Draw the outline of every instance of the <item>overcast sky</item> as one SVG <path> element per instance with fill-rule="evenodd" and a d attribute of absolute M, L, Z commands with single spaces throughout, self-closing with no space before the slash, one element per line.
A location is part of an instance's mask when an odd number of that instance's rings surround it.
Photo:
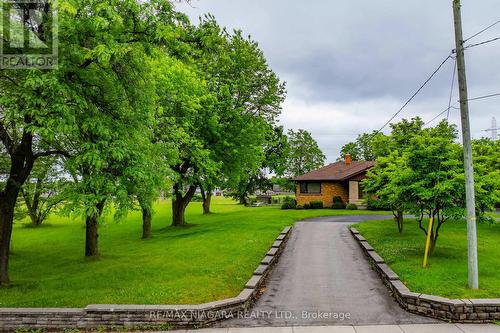
<path fill-rule="evenodd" d="M 365 0 L 336 1 L 328 0 L 303 1 L 291 0 L 193 0 L 192 7 L 186 4 L 177 5 L 178 10 L 186 12 L 196 24 L 200 15 L 213 13 L 221 25 L 231 28 L 239 28 L 259 42 L 272 68 L 287 85 L 288 94 L 280 121 L 287 128 L 310 130 L 330 162 L 335 161 L 343 144 L 355 139 L 358 134 L 378 129 L 390 118 L 437 67 L 454 47 L 452 0 L 423 0 L 415 1 L 385 0 L 381 1 Z M 500 92 L 500 41 L 471 49 L 466 54 L 470 98 Z M 449 61 L 431 83 L 395 121 L 420 115 L 427 122 L 448 107 L 454 61 Z M 464 35 L 469 36 L 500 19 L 500 0 L 462 0 Z M 500 97 L 471 102 L 471 124 L 473 137 L 489 136 L 483 130 L 491 127 L 491 119 L 494 115 L 500 123 Z M 474 43 L 500 36 L 500 24 L 470 41 Z M 450 122 L 460 125 L 459 111 L 451 109 Z M 456 88 L 453 100 L 459 100 Z"/>

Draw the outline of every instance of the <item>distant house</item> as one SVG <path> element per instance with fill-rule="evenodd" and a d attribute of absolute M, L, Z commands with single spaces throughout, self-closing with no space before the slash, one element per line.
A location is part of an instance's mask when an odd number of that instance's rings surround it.
<path fill-rule="evenodd" d="M 323 201 L 324 206 L 328 207 L 332 205 L 334 196 L 340 196 L 345 203 L 352 203 L 358 205 L 363 204 L 363 193 L 360 189 L 360 181 L 364 179 L 368 170 L 374 166 L 376 162 L 370 161 L 352 161 L 348 154 L 345 161 L 336 162 L 293 179 L 296 183 L 296 200 L 299 205 L 303 205 L 312 201 Z"/>

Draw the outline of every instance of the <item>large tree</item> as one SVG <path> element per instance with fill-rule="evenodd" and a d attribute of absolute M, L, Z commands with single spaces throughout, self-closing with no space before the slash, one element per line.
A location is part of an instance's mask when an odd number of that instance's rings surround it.
<path fill-rule="evenodd" d="M 288 165 L 287 174 L 290 176 L 295 177 L 319 168 L 324 165 L 326 158 L 315 139 L 312 137 L 311 133 L 302 129 L 296 130 L 288 130 L 288 140 L 289 146 Z"/>
<path fill-rule="evenodd" d="M 402 181 L 403 194 L 407 199 L 412 207 L 410 211 L 419 215 L 419 227 L 426 235 L 430 232 L 431 244 L 430 248 L 431 254 L 434 250 L 439 236 L 440 229 L 447 220 L 464 217 L 465 193 L 462 154 L 461 146 L 455 142 L 457 136 L 456 127 L 444 121 L 435 127 L 422 130 L 420 134 L 413 137 L 410 142 L 409 147 L 403 155 L 405 162 L 405 169 Z M 423 217 L 434 218 L 433 229 L 427 230 L 422 224 Z"/>
<path fill-rule="evenodd" d="M 137 172 L 131 172 L 125 180 L 127 183 L 127 190 L 129 194 L 129 207 L 134 208 L 138 206 L 142 215 L 142 239 L 148 239 L 152 237 L 152 220 L 154 211 L 153 206 L 160 196 L 160 192 L 165 191 L 170 184 L 171 171 L 165 160 L 171 161 L 175 159 L 174 151 L 167 146 L 157 143 L 142 145 L 143 158 L 139 159 L 140 163 Z M 143 150 L 149 148 L 149 152 Z"/>
<path fill-rule="evenodd" d="M 259 167 L 264 157 L 263 149 L 267 135 L 280 111 L 280 106 L 284 96 L 284 86 L 270 69 L 263 54 L 256 43 L 249 38 L 244 37 L 240 31 L 236 31 L 231 34 L 220 28 L 210 16 L 201 21 L 200 26 L 189 29 L 183 39 L 190 50 L 189 57 L 172 59 L 173 65 L 163 68 L 163 74 L 158 77 L 165 77 L 165 83 L 158 87 L 162 97 L 163 123 L 174 123 L 179 133 L 158 133 L 160 140 L 172 141 L 169 136 L 175 135 L 179 153 L 177 161 L 171 166 L 175 174 L 173 189 L 173 226 L 185 225 L 184 212 L 198 187 L 203 191 L 205 213 L 208 213 L 211 193 L 216 185 L 227 187 L 238 182 L 250 169 L 251 173 Z"/>
<path fill-rule="evenodd" d="M 9 255 L 15 206 L 22 187 L 29 178 L 36 161 L 40 158 L 55 155 L 61 153 L 60 140 L 60 133 L 64 132 L 73 123 L 73 111 L 68 103 L 70 92 L 67 86 L 59 81 L 60 71 L 24 70 L 11 70 L 1 69 L 0 75 L 0 151 L 4 151 L 3 159 L 7 169 L 0 187 L 0 285 L 7 285 L 10 281 L 8 271 Z M 18 22 L 23 26 L 30 30 L 42 41 L 47 42 L 50 37 L 51 15 L 43 15 L 43 21 L 36 25 L 28 24 L 28 16 L 22 17 L 27 22 Z M 25 11 L 32 9 L 29 4 L 16 2 L 11 5 Z M 43 12 L 49 10 L 47 4 L 42 1 L 38 5 Z"/>
<path fill-rule="evenodd" d="M 210 146 L 206 138 L 215 129 L 217 121 L 213 106 L 214 100 L 208 91 L 205 83 L 198 75 L 194 66 L 165 54 L 162 58 L 158 58 L 155 64 L 157 68 L 157 88 L 159 99 L 160 111 L 157 116 L 157 122 L 154 133 L 155 143 L 166 146 L 171 145 L 177 152 L 176 159 L 164 162 L 169 164 L 173 172 L 172 225 L 181 226 L 185 224 L 184 216 L 185 210 L 194 195 L 201 175 L 212 175 L 218 168 L 218 163 L 211 158 Z"/>
<path fill-rule="evenodd" d="M 152 44 L 165 43 L 176 38 L 171 23 L 175 16 L 169 1 L 142 2 L 131 0 L 106 2 L 81 0 L 77 2 L 67 1 L 59 2 L 59 55 L 58 68 L 54 70 L 24 70 L 12 71 L 2 70 L 0 78 L 0 141 L 9 158 L 9 170 L 0 192 L 0 284 L 9 284 L 8 263 L 14 209 L 21 188 L 29 177 L 35 163 L 39 158 L 60 154 L 72 156 L 70 164 L 79 174 L 79 188 L 87 221 L 87 255 L 97 254 L 97 221 L 111 192 L 115 190 L 112 186 L 117 167 L 126 167 L 126 158 L 129 148 L 138 143 L 132 141 L 143 127 L 137 125 L 148 119 L 144 112 L 150 104 L 148 92 L 143 73 L 149 67 L 143 63 Z M 47 41 L 50 31 L 51 15 L 42 15 L 42 21 L 35 25 L 23 22 L 40 40 Z M 47 1 L 38 3 L 43 10 L 50 10 Z M 25 11 L 28 4 L 14 3 Z"/>
<path fill-rule="evenodd" d="M 70 70 L 71 86 L 78 98 L 75 108 L 82 108 L 75 118 L 75 126 L 67 141 L 74 157 L 68 162 L 68 167 L 77 173 L 78 179 L 71 196 L 74 206 L 85 215 L 86 233 L 85 256 L 98 256 L 98 225 L 107 202 L 115 201 L 119 214 L 128 209 L 130 181 L 148 178 L 148 173 L 157 171 L 142 167 L 151 159 L 153 122 L 158 99 L 153 84 L 156 75 L 153 59 L 158 54 L 153 51 L 166 43 L 171 25 L 176 16 L 168 2 L 144 2 L 129 0 L 114 3 L 84 2 L 74 11 L 68 11 L 61 24 L 60 33 L 66 37 L 63 49 L 68 58 L 66 65 Z M 78 58 L 78 62 L 69 61 Z"/>
<path fill-rule="evenodd" d="M 211 152 L 212 158 L 219 163 L 219 172 L 213 177 L 201 174 L 199 185 L 202 192 L 204 213 L 209 213 L 211 197 L 214 187 L 233 188 L 245 181 L 249 173 L 253 174 L 261 165 L 265 157 L 265 147 L 280 111 L 285 92 L 284 85 L 269 67 L 264 56 L 257 43 L 248 37 L 244 37 L 241 31 L 235 31 L 231 34 L 220 28 L 212 16 L 206 16 L 196 30 L 195 36 L 204 41 L 203 47 L 198 50 L 197 54 L 199 58 L 198 65 L 205 77 L 208 89 L 216 99 L 217 125 L 218 129 L 208 140 L 212 147 Z"/>
<path fill-rule="evenodd" d="M 404 210 L 416 214 L 419 218 L 419 226 L 425 235 L 430 234 L 432 254 L 440 235 L 440 230 L 447 221 L 463 218 L 465 211 L 465 195 L 462 146 L 456 143 L 457 133 L 455 126 L 443 121 L 433 128 L 422 128 L 422 122 L 418 117 L 410 121 L 405 120 L 392 126 L 392 132 L 390 136 L 380 137 L 374 140 L 374 147 L 380 151 L 382 157 L 377 158 L 377 166 L 370 171 L 363 186 L 376 194 L 383 203 L 398 211 L 401 217 Z M 491 207 L 498 196 L 498 173 L 495 167 L 494 157 L 480 157 L 481 154 L 495 149 L 489 143 L 477 141 L 475 145 L 475 156 L 477 160 L 476 179 L 476 201 L 478 205 L 478 218 Z M 434 219 L 433 229 L 427 230 L 423 223 L 425 217 Z"/>

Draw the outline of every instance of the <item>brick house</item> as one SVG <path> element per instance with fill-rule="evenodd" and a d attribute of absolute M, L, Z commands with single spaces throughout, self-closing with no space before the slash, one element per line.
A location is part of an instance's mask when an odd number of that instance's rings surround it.
<path fill-rule="evenodd" d="M 345 203 L 352 203 L 358 205 L 363 204 L 363 194 L 358 183 L 366 177 L 367 171 L 374 166 L 375 162 L 371 161 L 352 161 L 348 154 L 345 161 L 336 162 L 293 179 L 296 183 L 296 190 L 295 192 L 297 204 L 303 205 L 312 201 L 323 201 L 324 206 L 329 207 L 333 205 L 333 196 L 340 196 Z"/>

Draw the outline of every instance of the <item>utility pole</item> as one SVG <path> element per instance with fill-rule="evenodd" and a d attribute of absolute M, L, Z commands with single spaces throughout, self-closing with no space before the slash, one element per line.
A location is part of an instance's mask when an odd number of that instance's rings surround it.
<path fill-rule="evenodd" d="M 474 177 L 473 165 L 469 115 L 467 86 L 465 64 L 463 34 L 462 30 L 461 7 L 460 0 L 453 0 L 454 21 L 455 29 L 456 52 L 460 98 L 461 117 L 463 140 L 465 176 L 466 198 L 467 217 L 468 249 L 468 278 L 469 288 L 474 289 L 478 289 L 478 276 L 477 243 L 476 219 L 475 206 Z"/>

